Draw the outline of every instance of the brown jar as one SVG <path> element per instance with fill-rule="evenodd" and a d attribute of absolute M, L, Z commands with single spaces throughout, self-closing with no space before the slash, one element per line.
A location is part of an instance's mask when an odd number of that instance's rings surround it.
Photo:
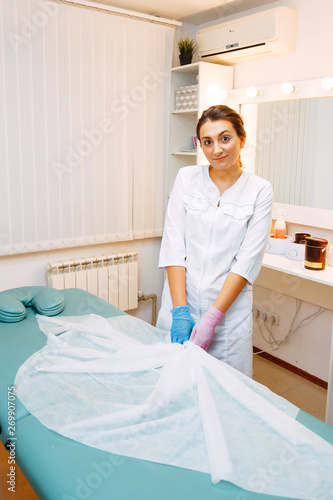
<path fill-rule="evenodd" d="M 304 264 L 306 269 L 315 270 L 324 270 L 326 262 L 326 251 L 328 240 L 320 238 L 314 237 L 306 237 L 305 259 Z"/>
<path fill-rule="evenodd" d="M 306 242 L 306 237 L 310 237 L 311 235 L 309 233 L 305 233 L 297 232 L 296 234 L 295 232 L 294 243 L 303 244 L 307 243 Z"/>

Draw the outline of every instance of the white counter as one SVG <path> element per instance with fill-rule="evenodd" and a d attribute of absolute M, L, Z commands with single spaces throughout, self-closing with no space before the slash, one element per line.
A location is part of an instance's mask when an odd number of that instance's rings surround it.
<path fill-rule="evenodd" d="M 255 284 L 282 294 L 297 298 L 324 308 L 333 311 L 333 266 L 326 266 L 325 270 L 315 271 L 305 269 L 303 261 L 294 261 L 287 258 L 285 256 L 265 253 L 261 270 Z M 326 413 L 325 421 L 333 426 L 333 313 L 332 316 L 331 343 L 328 382 Z"/>
<path fill-rule="evenodd" d="M 333 286 L 333 267 L 326 265 L 326 268 L 323 270 L 309 270 L 304 267 L 304 261 L 297 261 L 289 259 L 283 255 L 277 255 L 273 254 L 265 253 L 262 265 L 267 268 L 274 269 L 278 271 L 283 272 L 294 275 L 307 280 L 315 281 L 315 282 L 330 286 Z M 332 311 L 333 309 L 333 297 L 332 299 Z"/>

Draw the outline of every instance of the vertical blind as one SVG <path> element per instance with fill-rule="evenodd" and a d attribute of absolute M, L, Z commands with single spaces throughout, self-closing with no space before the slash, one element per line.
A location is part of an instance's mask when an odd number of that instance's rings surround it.
<path fill-rule="evenodd" d="M 169 108 L 170 72 L 175 28 L 71 5 L 38 0 L 0 1 L 1 40 L 0 45 L 0 133 L 1 141 L 0 164 L 0 253 L 7 254 L 28 252 L 157 236 L 161 235 L 163 212 L 163 173 L 167 132 L 167 112 Z"/>

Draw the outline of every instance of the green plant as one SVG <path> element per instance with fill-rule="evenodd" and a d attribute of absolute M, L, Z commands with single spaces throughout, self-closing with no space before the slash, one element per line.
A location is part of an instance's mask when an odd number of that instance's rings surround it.
<path fill-rule="evenodd" d="M 193 54 L 196 50 L 196 44 L 194 40 L 195 39 L 189 39 L 189 37 L 185 37 L 187 38 L 181 38 L 177 43 L 179 50 L 180 54 Z"/>

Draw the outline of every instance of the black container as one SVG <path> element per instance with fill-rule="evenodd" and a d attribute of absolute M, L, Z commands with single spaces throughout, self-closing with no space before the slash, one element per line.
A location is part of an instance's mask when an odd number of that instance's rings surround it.
<path fill-rule="evenodd" d="M 310 237 L 311 235 L 307 233 L 297 232 L 296 234 L 295 232 L 294 243 L 303 244 L 307 243 L 306 242 L 306 237 Z"/>
<path fill-rule="evenodd" d="M 320 238 L 314 237 L 306 237 L 305 259 L 304 263 L 305 269 L 316 270 L 324 270 L 326 262 L 326 249 L 328 244 L 328 240 Z"/>
<path fill-rule="evenodd" d="M 192 60 L 192 54 L 179 54 L 180 65 L 184 65 L 191 64 Z"/>

